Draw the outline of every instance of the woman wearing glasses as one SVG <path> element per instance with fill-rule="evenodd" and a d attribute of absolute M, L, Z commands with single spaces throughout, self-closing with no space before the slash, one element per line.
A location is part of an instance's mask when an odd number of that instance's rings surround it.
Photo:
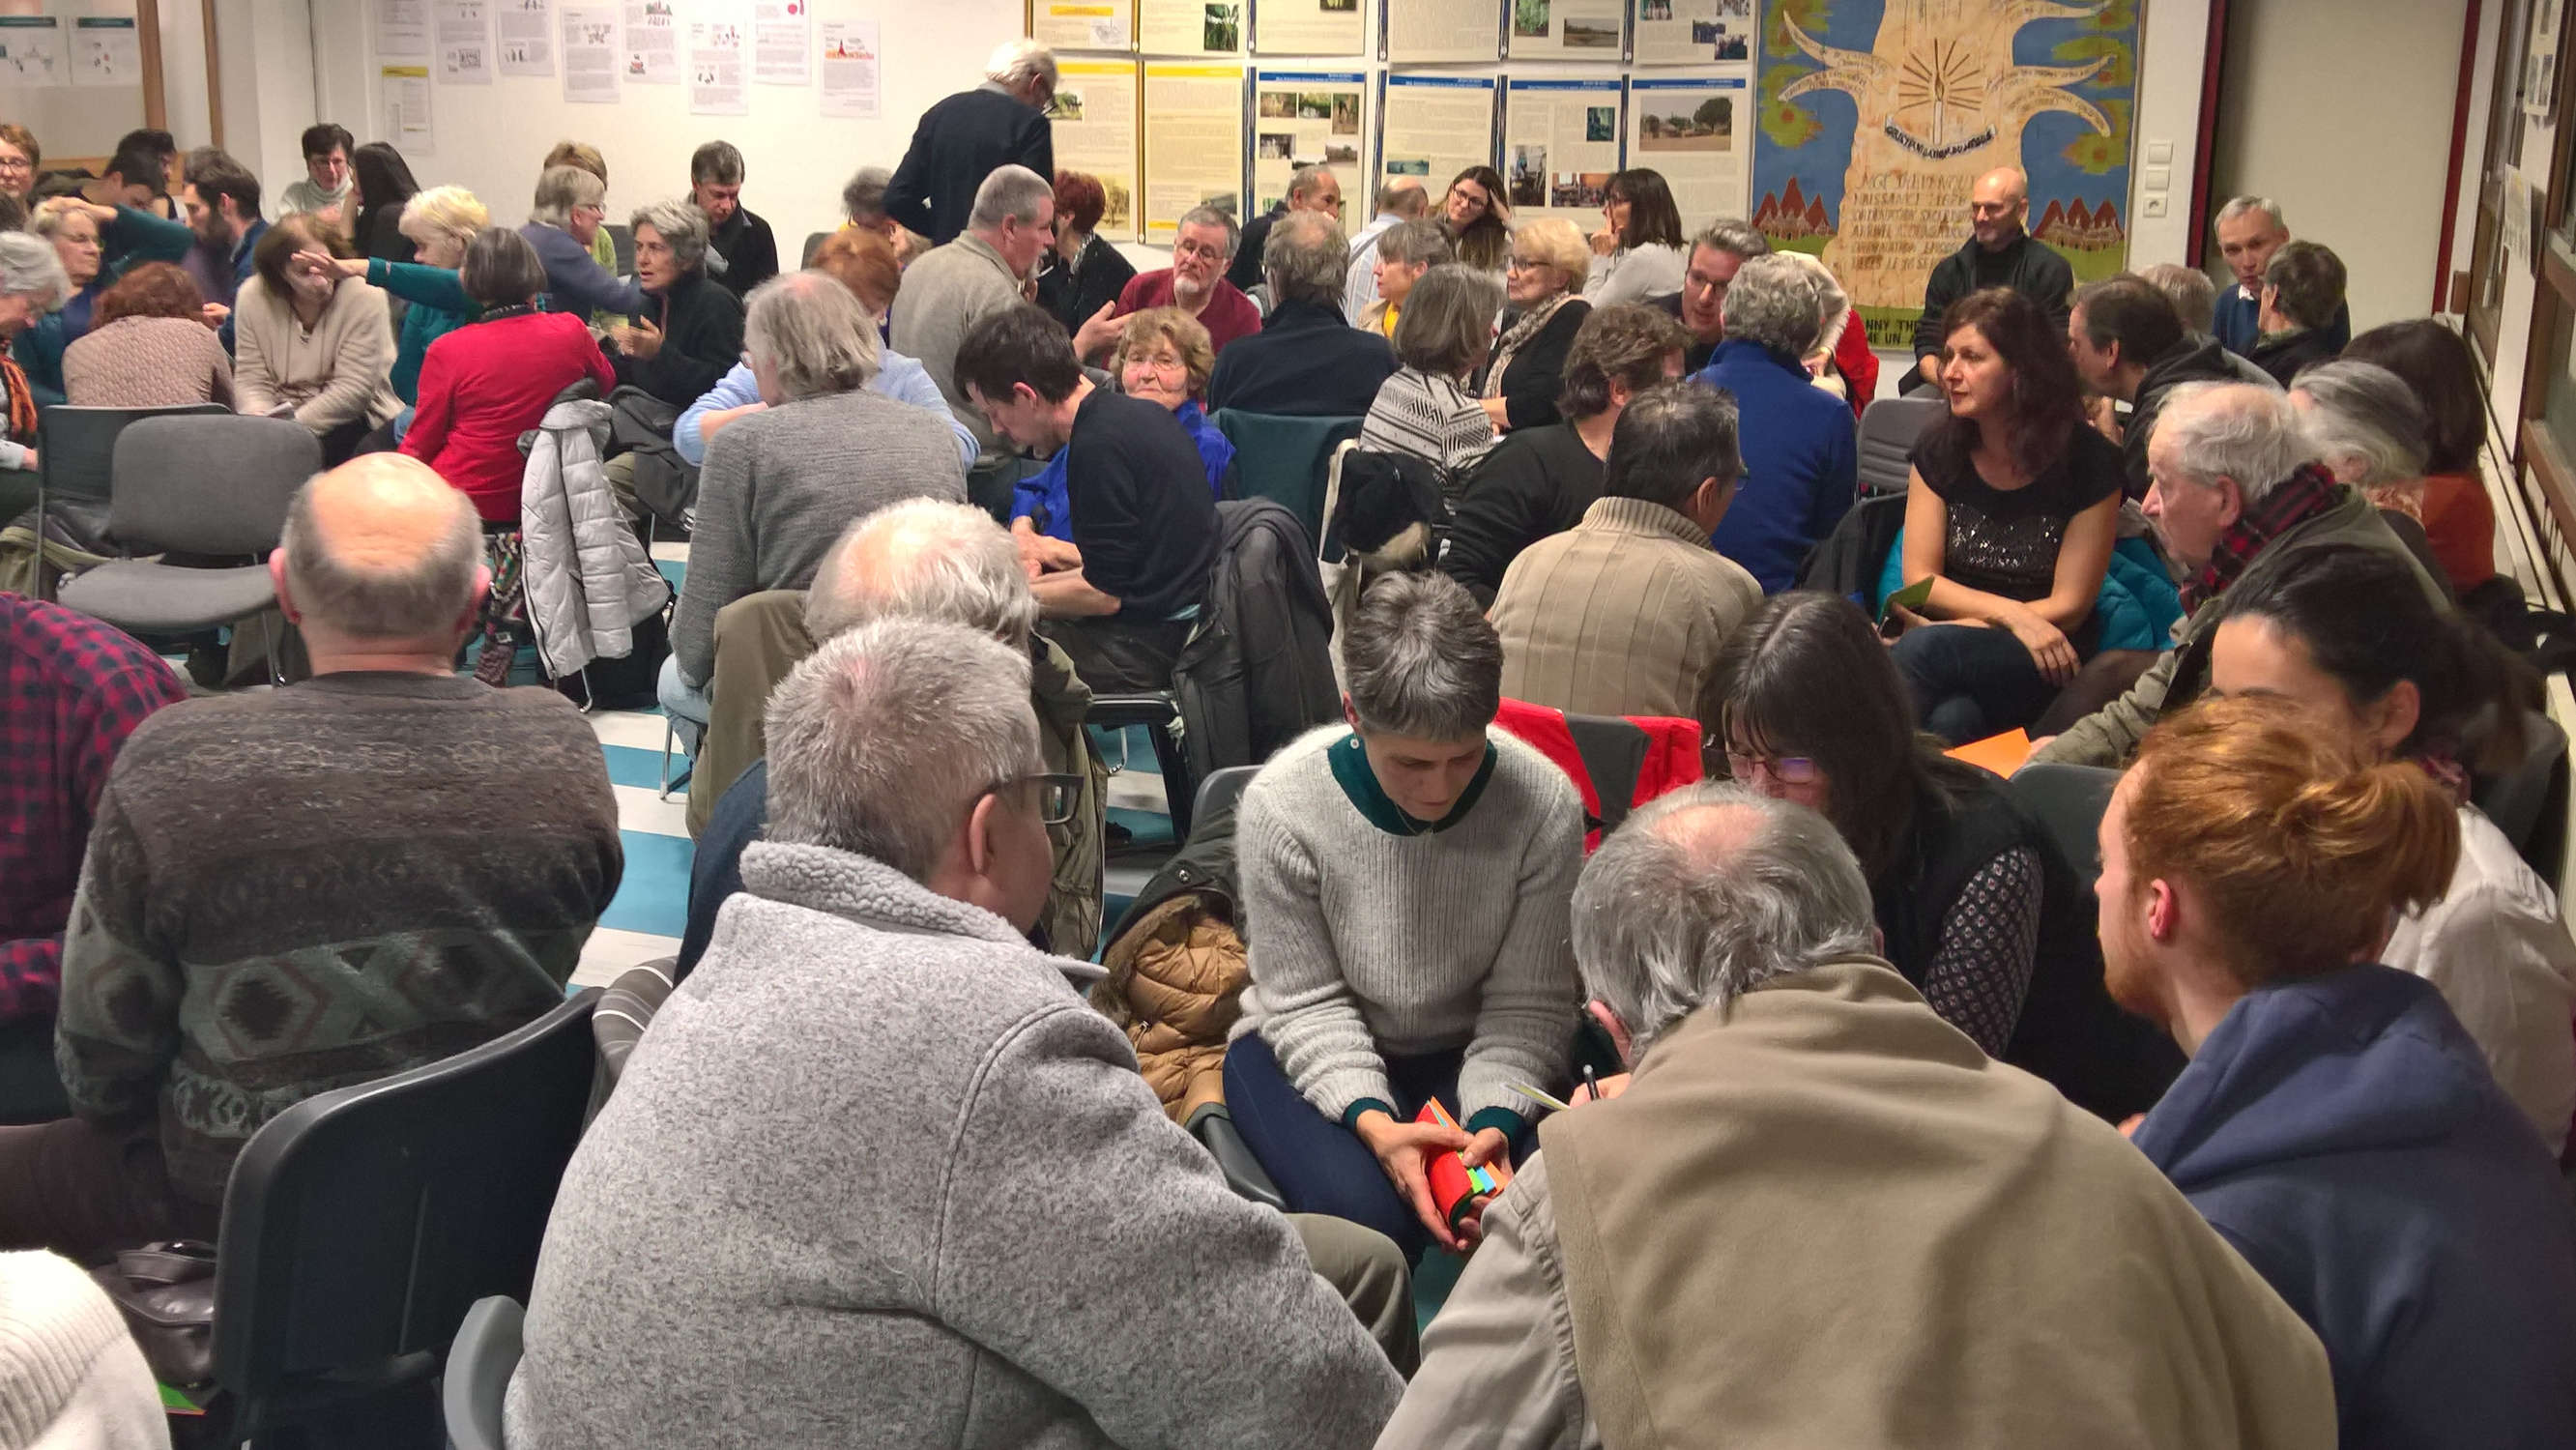
<path fill-rule="evenodd" d="M 528 223 L 519 232 L 536 250 L 546 272 L 545 310 L 586 315 L 595 311 L 616 314 L 620 320 L 646 310 L 646 298 L 634 282 L 617 279 L 594 260 L 591 249 L 605 215 L 605 183 L 594 173 L 571 164 L 548 167 L 537 182 Z"/>
<path fill-rule="evenodd" d="M 1478 165 L 1459 172 L 1445 194 L 1440 222 L 1455 247 L 1457 260 L 1486 272 L 1503 271 L 1511 248 L 1510 215 L 1502 176 L 1491 167 Z"/>
<path fill-rule="evenodd" d="M 1512 237 L 1505 285 L 1512 317 L 1498 339 L 1478 391 L 1498 433 L 1559 423 L 1558 403 L 1564 366 L 1575 336 L 1593 308 L 1581 297 L 1593 257 L 1580 230 L 1563 218 L 1547 217 L 1523 225 Z"/>
<path fill-rule="evenodd" d="M 1213 350 L 1207 329 L 1176 306 L 1136 312 L 1118 321 L 1122 330 L 1114 368 L 1122 393 L 1156 403 L 1173 413 L 1198 449 L 1212 493 L 1223 499 L 1225 477 L 1233 469 L 1233 443 L 1208 419 L 1201 405 L 1213 365 Z M 1067 486 L 1068 449 L 1058 449 L 1042 471 L 1015 486 L 1012 526 L 1015 533 L 1034 533 L 1072 542 Z"/>

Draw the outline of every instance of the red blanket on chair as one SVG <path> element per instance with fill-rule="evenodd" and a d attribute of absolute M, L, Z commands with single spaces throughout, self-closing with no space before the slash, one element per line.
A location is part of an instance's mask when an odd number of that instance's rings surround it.
<path fill-rule="evenodd" d="M 1505 699 L 1495 723 L 1557 762 L 1576 786 L 1592 829 L 1586 834 L 1586 853 L 1597 847 L 1603 830 L 1616 827 L 1632 809 L 1702 777 L 1701 731 L 1697 721 L 1669 718 L 1572 716 L 1556 709 Z"/>

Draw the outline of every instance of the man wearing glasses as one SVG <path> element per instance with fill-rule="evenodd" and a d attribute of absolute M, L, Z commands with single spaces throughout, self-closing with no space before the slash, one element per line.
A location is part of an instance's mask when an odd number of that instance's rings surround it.
<path fill-rule="evenodd" d="M 1940 367 L 1946 328 L 1944 315 L 1951 304 L 1977 290 L 2006 286 L 2037 303 L 2061 332 L 2068 321 L 2074 281 L 2070 264 L 2060 253 L 2033 238 L 2024 228 L 2028 210 L 2028 182 L 2023 171 L 2004 166 L 1976 180 L 1971 197 L 1972 237 L 1956 252 L 1938 263 L 1931 274 L 1912 346 L 1919 367 L 1906 375 L 1902 390 L 1909 393 L 1933 387 Z"/>
<path fill-rule="evenodd" d="M 1286 198 L 1242 227 L 1241 243 L 1226 274 L 1227 280 L 1246 293 L 1263 282 L 1264 248 L 1271 226 L 1291 212 L 1311 211 L 1329 218 L 1338 229 L 1344 208 L 1344 197 L 1336 175 L 1323 165 L 1300 166 L 1292 175 Z"/>
<path fill-rule="evenodd" d="M 1200 206 L 1184 214 L 1178 224 L 1171 267 L 1140 273 L 1124 287 L 1113 309 L 1084 323 L 1075 339 L 1077 353 L 1085 362 L 1096 362 L 1116 344 L 1120 331 L 1116 321 L 1134 312 L 1165 306 L 1178 307 L 1198 320 L 1209 332 L 1213 351 L 1221 355 L 1230 342 L 1261 331 L 1263 322 L 1257 305 L 1224 275 L 1237 248 L 1240 233 L 1231 213 L 1212 206 Z"/>

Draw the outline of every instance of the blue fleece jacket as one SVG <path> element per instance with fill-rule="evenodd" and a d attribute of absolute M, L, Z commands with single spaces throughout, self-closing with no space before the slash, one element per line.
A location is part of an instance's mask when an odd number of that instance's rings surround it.
<path fill-rule="evenodd" d="M 1712 538 L 1713 548 L 1754 575 L 1767 595 L 1788 589 L 1807 551 L 1827 536 L 1854 502 L 1857 487 L 1855 427 L 1849 403 L 1815 387 L 1802 364 L 1749 339 L 1722 342 L 1697 380 L 1732 393 L 1739 407 L 1739 444 L 1745 469 L 1732 503 Z"/>
<path fill-rule="evenodd" d="M 2343 1447 L 2562 1447 L 2576 1445 L 2576 1247 L 2571 1247 L 2567 1192 L 2539 1135 L 2494 1082 L 2477 1048 L 2429 983 L 2383 965 L 2366 965 L 2256 989 L 2234 1006 L 2132 1139 L 2317 1332 L 2332 1363 Z"/>

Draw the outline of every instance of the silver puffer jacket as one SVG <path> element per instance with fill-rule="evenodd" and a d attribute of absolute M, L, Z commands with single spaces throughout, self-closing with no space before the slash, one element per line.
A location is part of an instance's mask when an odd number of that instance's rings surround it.
<path fill-rule="evenodd" d="M 608 435 L 611 410 L 607 402 L 565 399 L 552 405 L 528 442 L 521 508 L 524 545 L 523 583 L 527 612 L 550 677 L 570 677 L 597 658 L 623 658 L 633 652 L 633 626 L 662 608 L 672 594 L 625 515 L 604 473 L 601 449 Z"/>

